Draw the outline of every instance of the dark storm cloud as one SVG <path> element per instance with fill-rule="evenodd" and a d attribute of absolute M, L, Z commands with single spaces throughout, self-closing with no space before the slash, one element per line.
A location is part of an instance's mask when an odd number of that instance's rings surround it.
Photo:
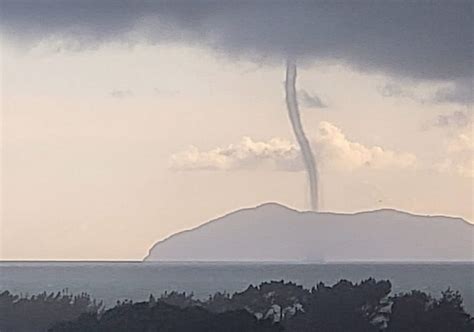
<path fill-rule="evenodd" d="M 327 106 L 321 99 L 318 95 L 309 93 L 305 90 L 302 89 L 298 91 L 298 100 L 302 105 L 302 106 L 310 108 L 326 108 Z"/>
<path fill-rule="evenodd" d="M 471 125 L 473 120 L 472 114 L 465 112 L 459 111 L 455 111 L 451 113 L 438 115 L 434 126 L 439 127 L 455 127 L 462 128 L 467 127 Z"/>
<path fill-rule="evenodd" d="M 392 82 L 377 87 L 378 92 L 384 97 L 407 98 L 420 103 L 426 103 L 439 104 L 454 103 L 462 106 L 466 106 L 470 107 L 474 101 L 474 96 L 472 88 L 472 78 L 464 79 L 450 81 L 451 85 L 439 88 L 430 96 L 421 96 L 416 94 L 416 92 L 402 84 Z"/>
<path fill-rule="evenodd" d="M 401 86 L 401 85 L 393 83 L 388 83 L 381 86 L 378 86 L 377 89 L 382 96 L 385 97 L 406 97 L 411 95 Z"/>
<path fill-rule="evenodd" d="M 93 1 L 13 0 L 1 0 L 1 32 L 9 39 L 29 45 L 46 38 L 72 38 L 79 41 L 84 47 L 94 47 L 104 42 L 115 41 L 135 42 L 144 41 L 154 43 L 181 42 L 206 46 L 233 57 L 264 57 L 270 61 L 281 61 L 289 56 L 297 57 L 300 62 L 318 60 L 336 60 L 366 71 L 379 71 L 398 76 L 429 80 L 454 80 L 472 76 L 472 33 L 473 1 L 419 1 L 415 2 L 389 1 L 348 1 L 344 2 L 262 1 L 251 2 L 183 1 L 166 2 L 110 0 Z"/>
<path fill-rule="evenodd" d="M 472 78 L 468 79 L 455 81 L 453 86 L 451 87 L 442 88 L 437 90 L 434 97 L 434 101 L 438 103 L 455 103 L 467 105 L 471 105 L 474 101 L 473 85 Z"/>
<path fill-rule="evenodd" d="M 131 97 L 133 96 L 133 92 L 130 90 L 123 90 L 115 89 L 110 92 L 110 96 L 114 98 L 119 98 L 119 99 Z"/>

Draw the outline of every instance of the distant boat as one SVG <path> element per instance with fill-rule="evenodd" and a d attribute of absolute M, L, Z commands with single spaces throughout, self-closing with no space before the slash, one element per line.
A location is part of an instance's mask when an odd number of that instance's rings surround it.
<path fill-rule="evenodd" d="M 308 256 L 301 260 L 301 263 L 304 264 L 324 264 L 328 263 L 324 256 L 318 257 L 314 257 Z"/>

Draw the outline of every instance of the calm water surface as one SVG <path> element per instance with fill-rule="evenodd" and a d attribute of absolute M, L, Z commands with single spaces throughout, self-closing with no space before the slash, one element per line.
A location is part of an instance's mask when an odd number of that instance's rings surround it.
<path fill-rule="evenodd" d="M 150 293 L 158 295 L 167 290 L 193 292 L 197 298 L 204 298 L 217 291 L 235 292 L 245 289 L 248 285 L 270 280 L 290 280 L 307 287 L 315 285 L 320 281 L 330 285 L 341 279 L 359 281 L 365 278 L 388 279 L 392 282 L 394 293 L 416 289 L 425 291 L 437 296 L 444 290 L 450 287 L 461 292 L 467 310 L 474 314 L 474 263 L 438 264 L 311 264 L 203 263 L 168 263 L 112 262 L 0 262 L 0 291 L 7 290 L 13 293 L 34 294 L 45 291 L 59 291 L 67 288 L 71 293 L 88 292 L 95 298 L 103 300 L 107 306 L 113 305 L 117 300 L 130 299 L 137 301 L 147 299 Z"/>

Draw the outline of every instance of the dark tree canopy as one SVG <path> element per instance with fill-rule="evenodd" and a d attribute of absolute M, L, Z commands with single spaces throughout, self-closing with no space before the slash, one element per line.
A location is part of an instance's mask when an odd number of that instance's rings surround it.
<path fill-rule="evenodd" d="M 236 332 L 247 331 L 251 332 L 282 331 L 278 326 L 267 320 L 259 320 L 246 310 L 232 311 L 221 313 L 212 313 L 198 306 L 193 306 L 182 308 L 159 301 L 153 306 L 149 302 L 131 303 L 121 305 L 107 311 L 99 318 L 95 315 L 85 314 L 72 322 L 61 323 L 50 329 L 51 332 L 89 331 L 94 332 L 126 332 L 157 331 L 178 332 L 183 331 L 206 332 L 217 332 L 221 331 Z"/>
<path fill-rule="evenodd" d="M 119 302 L 112 308 L 104 310 L 102 304 L 95 301 L 88 294 L 72 295 L 65 292 L 20 297 L 6 291 L 0 294 L 0 332 L 80 332 L 137 331 L 152 332 L 211 332 L 215 331 L 238 332 L 280 331 L 299 332 L 323 331 L 340 332 L 474 332 L 474 320 L 464 309 L 460 293 L 447 289 L 438 299 L 418 290 L 391 296 L 391 283 L 385 280 L 377 281 L 371 278 L 358 283 L 342 280 L 332 286 L 321 283 L 311 289 L 306 289 L 292 282 L 278 281 L 264 282 L 257 286 L 251 285 L 243 291 L 230 294 L 217 292 L 205 300 L 195 299 L 192 293 L 166 292 L 158 297 L 150 295 L 148 301 L 135 303 L 129 300 Z"/>
<path fill-rule="evenodd" d="M 441 332 L 445 331 L 470 332 L 474 331 L 474 323 L 472 317 L 464 311 L 461 295 L 449 289 L 442 293 L 441 299 L 434 299 L 425 293 L 418 291 L 397 295 L 392 299 L 393 303 L 390 318 L 388 325 L 387 332 L 403 331 L 412 332 Z"/>
<path fill-rule="evenodd" d="M 17 295 L 14 295 L 7 291 L 0 293 L 0 331 L 29 332 L 46 331 L 51 324 L 64 320 L 73 320 L 85 313 L 100 313 L 103 307 L 102 303 L 91 299 L 90 295 L 83 293 L 76 295 L 70 294 L 66 291 L 48 294 L 45 292 L 37 295 L 21 297 Z"/>

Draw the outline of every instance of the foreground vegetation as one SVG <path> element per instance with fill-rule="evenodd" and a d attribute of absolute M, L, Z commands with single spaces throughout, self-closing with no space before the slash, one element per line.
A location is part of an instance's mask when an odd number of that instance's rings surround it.
<path fill-rule="evenodd" d="M 344 279 L 331 287 L 321 283 L 311 289 L 306 289 L 294 283 L 281 281 L 264 282 L 258 286 L 249 286 L 245 291 L 232 294 L 217 293 L 204 300 L 195 299 L 192 294 L 173 292 L 165 293 L 157 298 L 151 295 L 148 301 L 134 303 L 130 301 L 118 302 L 115 307 L 105 310 L 102 304 L 96 302 L 87 294 L 73 296 L 65 292 L 54 294 L 44 294 L 28 297 L 19 297 L 6 291 L 0 294 L 0 331 L 11 332 L 50 331 L 54 332 L 67 331 L 177 331 L 209 332 L 218 331 L 238 332 L 245 331 L 317 331 L 391 332 L 395 331 L 416 332 L 472 332 L 474 328 L 473 318 L 464 310 L 460 293 L 447 289 L 438 299 L 418 290 L 392 296 L 390 281 L 379 281 L 369 279 L 355 284 Z"/>

